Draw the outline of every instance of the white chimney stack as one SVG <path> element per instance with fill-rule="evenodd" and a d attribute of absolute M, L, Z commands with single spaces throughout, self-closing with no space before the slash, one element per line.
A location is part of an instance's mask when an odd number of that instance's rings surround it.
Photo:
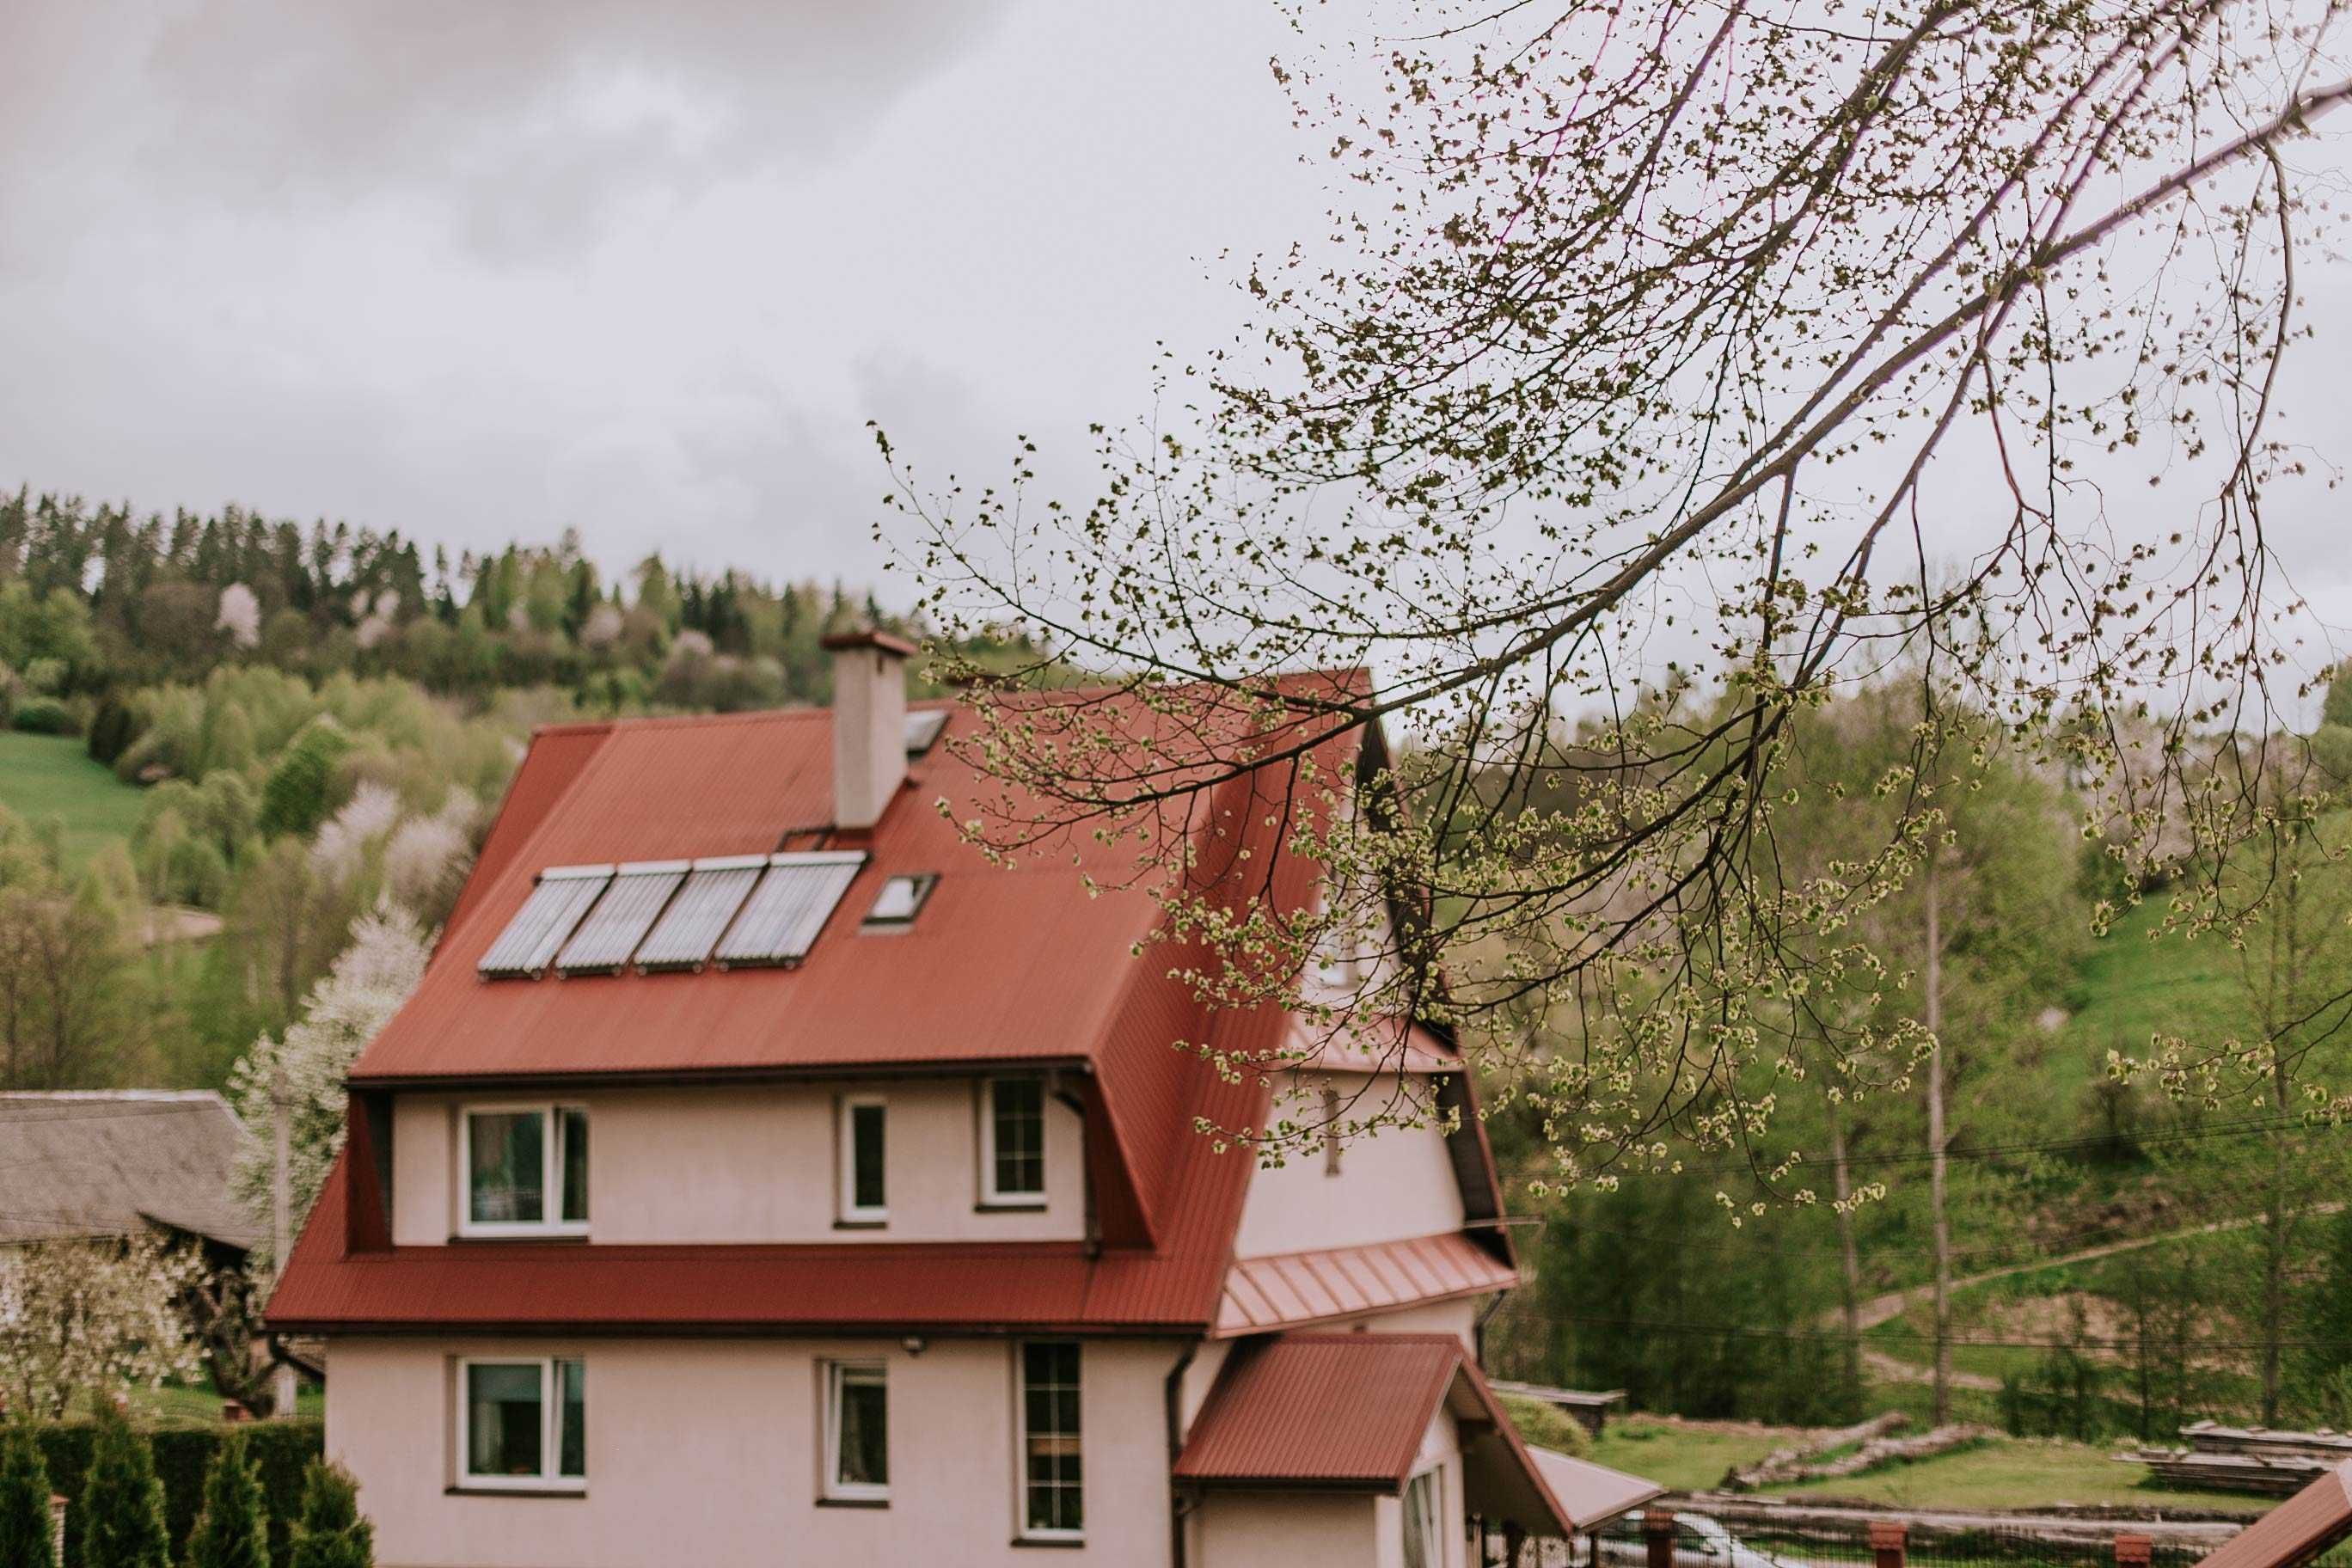
<path fill-rule="evenodd" d="M 834 826 L 844 829 L 869 829 L 877 823 L 906 774 L 906 661 L 917 651 L 910 643 L 870 628 L 827 635 L 821 645 L 833 655 L 833 726 Z"/>

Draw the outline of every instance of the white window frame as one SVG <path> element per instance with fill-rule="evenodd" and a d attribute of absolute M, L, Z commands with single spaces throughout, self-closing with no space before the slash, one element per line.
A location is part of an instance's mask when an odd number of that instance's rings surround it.
<path fill-rule="evenodd" d="M 1086 1376 L 1083 1342 L 1043 1338 L 1035 1341 L 1015 1341 L 1013 1370 L 1015 1426 L 1014 1463 L 1016 1534 L 1024 1542 L 1082 1542 L 1086 1538 L 1084 1528 L 1076 1530 L 1034 1527 L 1028 1523 L 1028 1457 L 1026 1351 L 1033 1344 L 1070 1345 L 1078 1352 L 1076 1382 L 1080 1401 L 1080 1418 L 1077 1436 L 1080 1446 L 1079 1494 L 1083 1519 L 1086 1490 L 1084 1393 Z"/>
<path fill-rule="evenodd" d="M 1409 1552 L 1411 1546 L 1411 1518 L 1410 1497 L 1413 1488 L 1427 1482 L 1429 1507 L 1423 1521 L 1423 1553 L 1425 1568 L 1445 1568 L 1445 1542 L 1444 1467 L 1433 1464 L 1411 1475 L 1400 1494 L 1401 1548 Z M 1409 1557 L 1401 1555 L 1400 1562 L 1410 1561 Z"/>
<path fill-rule="evenodd" d="M 824 1497 L 830 1500 L 866 1503 L 887 1503 L 891 1496 L 888 1483 L 851 1482 L 841 1479 L 840 1468 L 844 1384 L 848 1377 L 870 1378 L 882 1384 L 886 1407 L 888 1402 L 887 1363 L 879 1359 L 828 1361 L 824 1364 L 824 1422 L 823 1435 Z M 886 1436 L 886 1467 L 888 1447 Z"/>
<path fill-rule="evenodd" d="M 589 1233 L 589 1219 L 561 1219 L 562 1205 L 562 1113 L 578 1110 L 585 1119 L 589 1108 L 574 1101 L 470 1102 L 457 1108 L 457 1235 L 465 1237 L 586 1237 Z M 472 1216 L 471 1121 L 476 1116 L 535 1114 L 542 1117 L 542 1217 L 536 1221 L 477 1221 Z"/>
<path fill-rule="evenodd" d="M 561 1464 L 562 1413 L 555 1367 L 561 1362 L 581 1362 L 584 1379 L 584 1357 L 573 1355 L 535 1357 L 487 1355 L 457 1358 L 454 1396 L 453 1446 L 457 1489 L 482 1490 L 585 1494 L 587 1488 L 586 1475 L 566 1476 L 556 1472 Z M 478 1474 L 471 1468 L 470 1373 L 476 1367 L 535 1367 L 539 1373 L 541 1429 L 541 1470 L 536 1477 Z M 585 1399 L 582 1407 L 583 1468 L 585 1461 Z"/>
<path fill-rule="evenodd" d="M 1004 1208 L 1045 1208 L 1049 1203 L 1050 1168 L 1045 1160 L 1048 1097 L 1042 1079 L 1024 1078 L 994 1078 L 982 1080 L 980 1111 L 980 1169 L 982 1199 L 986 1206 Z M 1001 1192 L 997 1184 L 995 1096 L 1000 1086 L 1010 1083 L 1034 1084 L 1038 1088 L 1039 1113 L 1040 1189 L 1034 1192 Z"/>
<path fill-rule="evenodd" d="M 874 1093 L 845 1095 L 837 1100 L 836 1129 L 838 1203 L 836 1218 L 848 1225 L 882 1225 L 888 1219 L 888 1112 L 887 1096 Z M 860 1109 L 880 1110 L 883 1121 L 884 1202 L 877 1205 L 861 1205 L 856 1202 L 856 1113 Z"/>

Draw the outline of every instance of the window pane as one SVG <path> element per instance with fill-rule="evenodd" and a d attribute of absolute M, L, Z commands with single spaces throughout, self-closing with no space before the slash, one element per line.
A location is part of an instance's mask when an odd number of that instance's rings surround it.
<path fill-rule="evenodd" d="M 480 1476 L 534 1477 L 542 1474 L 541 1368 L 537 1363 L 512 1364 L 478 1364 L 467 1367 L 468 1473 Z"/>
<path fill-rule="evenodd" d="M 1434 1552 L 1437 1537 L 1435 1479 L 1434 1473 L 1425 1473 L 1410 1479 L 1403 1498 L 1403 1558 L 1405 1568 L 1437 1568 L 1438 1559 Z"/>
<path fill-rule="evenodd" d="M 585 1222 L 588 1218 L 588 1126 L 586 1110 L 571 1107 L 561 1111 L 562 1219 L 572 1222 Z"/>
<path fill-rule="evenodd" d="M 851 1108 L 852 1157 L 852 1206 L 861 1209 L 880 1209 L 886 1206 L 885 1165 L 885 1109 L 882 1105 L 862 1104 Z"/>
<path fill-rule="evenodd" d="M 540 1222 L 543 1217 L 545 1117 L 542 1113 L 528 1111 L 469 1114 L 469 1215 L 477 1222 Z"/>
<path fill-rule="evenodd" d="M 866 1368 L 836 1368 L 837 1481 L 845 1485 L 878 1487 L 887 1485 L 887 1424 L 886 1375 L 881 1370 Z"/>
<path fill-rule="evenodd" d="M 560 1395 L 559 1476 L 584 1479 L 584 1362 L 574 1358 L 554 1363 Z"/>
<path fill-rule="evenodd" d="M 1082 1457 L 1079 1415 L 1079 1349 L 1074 1343 L 1029 1343 L 1022 1347 L 1024 1439 L 1024 1518 L 1028 1530 L 1076 1532 L 1083 1528 Z"/>
<path fill-rule="evenodd" d="M 1001 1080 L 992 1086 L 992 1105 L 994 1190 L 1000 1194 L 1032 1194 L 1045 1192 L 1043 1142 L 1043 1085 L 1034 1079 Z"/>

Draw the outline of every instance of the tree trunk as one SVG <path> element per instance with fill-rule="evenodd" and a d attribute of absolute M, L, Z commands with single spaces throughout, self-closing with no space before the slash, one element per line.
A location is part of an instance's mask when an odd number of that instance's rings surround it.
<path fill-rule="evenodd" d="M 1853 1220 L 1850 1209 L 1851 1180 L 1842 1108 L 1833 1100 L 1826 1102 L 1827 1122 L 1833 1173 L 1836 1222 L 1842 1258 L 1842 1309 L 1844 1334 L 1843 1356 L 1846 1390 L 1851 1404 L 1859 1405 L 1863 1391 L 1859 1340 L 1860 1271 Z"/>
<path fill-rule="evenodd" d="M 1950 1256 L 1947 1201 L 1946 1120 L 1941 994 L 1941 931 L 1937 867 L 1941 846 L 1932 845 L 1925 867 L 1926 921 L 1925 1023 L 1933 1039 L 1927 1063 L 1927 1129 L 1934 1258 L 1933 1315 L 1934 1319 L 1933 1425 L 1943 1426 L 1950 1420 Z"/>

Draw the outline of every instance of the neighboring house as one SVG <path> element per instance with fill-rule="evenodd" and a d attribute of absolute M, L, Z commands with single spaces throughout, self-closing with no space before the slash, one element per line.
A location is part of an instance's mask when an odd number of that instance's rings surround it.
<path fill-rule="evenodd" d="M 241 1126 L 221 1095 L 207 1091 L 121 1090 L 117 1091 L 0 1092 L 0 1250 L 47 1240 L 125 1237 L 142 1230 L 156 1231 L 200 1244 L 215 1267 L 240 1267 L 260 1235 L 232 1197 L 229 1184 Z"/>
<path fill-rule="evenodd" d="M 1177 949 L 1135 956 L 1163 908 L 1143 889 L 1087 892 L 1064 853 L 993 869 L 959 840 L 951 820 L 987 787 L 940 739 L 976 721 L 952 706 L 907 710 L 901 644 L 867 633 L 835 640 L 835 709 L 555 727 L 536 736 L 419 990 L 354 1066 L 349 1141 L 268 1310 L 272 1327 L 329 1337 L 328 1448 L 355 1472 L 387 1566 L 1034 1562 L 1033 1546 L 1115 1564 L 1374 1563 L 1452 1568 L 1476 1561 L 1478 1530 L 1558 1537 L 1655 1496 L 1647 1483 L 1524 1447 L 1497 1408 L 1475 1359 L 1480 1310 L 1517 1280 L 1491 1157 L 1452 1046 L 1416 1027 L 1403 1069 L 1461 1115 L 1459 1131 L 1403 1128 L 1270 1170 L 1194 1130 L 1264 1124 L 1274 1077 L 1300 1072 L 1309 1099 L 1383 1070 L 1370 1060 L 1301 1055 L 1295 1021 L 1277 1012 L 1206 1014 L 1169 971 Z M 1286 908 L 1324 895 L 1275 837 L 1262 778 L 1225 785 L 1194 840 L 1208 855 L 1246 842 Z M 1270 1067 L 1221 1077 L 1178 1039 Z M 1133 849 L 1081 843 L 1097 877 L 1113 881 Z"/>

